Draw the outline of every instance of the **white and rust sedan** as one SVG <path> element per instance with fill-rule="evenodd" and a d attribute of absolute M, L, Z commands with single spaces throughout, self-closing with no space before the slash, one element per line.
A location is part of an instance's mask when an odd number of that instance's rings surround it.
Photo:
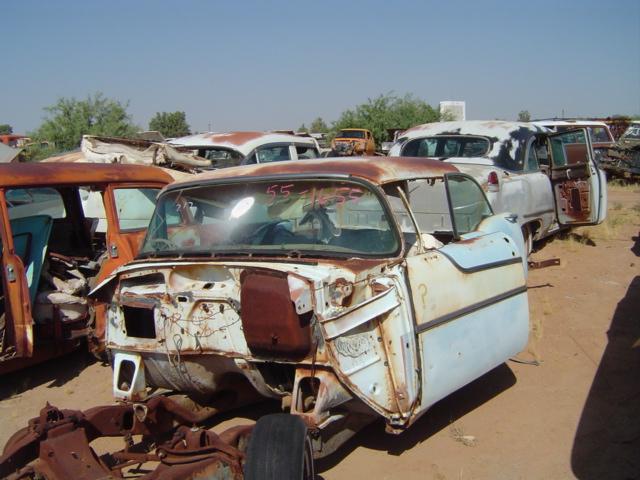
<path fill-rule="evenodd" d="M 239 404 L 248 388 L 256 395 L 280 400 L 285 413 L 261 417 L 250 436 L 244 478 L 312 478 L 313 458 L 328 455 L 362 426 L 382 416 L 390 433 L 402 433 L 436 402 L 509 359 L 526 345 L 529 329 L 526 252 L 520 226 L 510 214 L 495 215 L 479 183 L 452 165 L 431 159 L 377 158 L 326 159 L 240 167 L 205 173 L 169 186 L 159 195 L 156 208 L 138 258 L 97 287 L 93 294 L 109 300 L 107 344 L 113 356 L 115 396 L 125 400 L 142 401 L 151 389 L 160 388 L 188 394 L 199 403 L 227 394 Z"/>
<path fill-rule="evenodd" d="M 492 121 L 460 121 L 456 122 L 439 122 L 415 126 L 404 132 L 390 150 L 389 155 L 431 158 L 453 164 L 463 172 L 472 175 L 482 186 L 494 210 L 499 213 L 509 212 L 515 215 L 524 235 L 528 252 L 532 250 L 533 241 L 541 239 L 563 228 L 602 223 L 606 217 L 607 203 L 606 176 L 594 160 L 591 137 L 584 126 L 574 125 L 569 129 L 556 132 L 535 123 Z"/>

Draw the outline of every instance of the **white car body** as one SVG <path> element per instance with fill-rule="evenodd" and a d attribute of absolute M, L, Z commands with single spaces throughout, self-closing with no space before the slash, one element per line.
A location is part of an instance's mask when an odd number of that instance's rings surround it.
<path fill-rule="evenodd" d="M 543 238 L 566 226 L 594 224 L 602 222 L 606 214 L 606 181 L 604 173 L 598 169 L 593 160 L 591 144 L 587 136 L 585 143 L 569 145 L 562 141 L 563 133 L 554 134 L 544 127 L 530 123 L 494 121 L 465 121 L 461 122 L 440 122 L 416 126 L 404 132 L 389 152 L 389 156 L 429 156 L 454 164 L 462 171 L 474 177 L 482 186 L 495 212 L 510 212 L 517 215 L 517 220 L 526 236 L 532 241 Z M 488 142 L 487 148 L 477 154 L 464 151 L 465 144 L 460 143 L 461 152 L 453 156 L 444 155 L 440 152 L 436 155 L 423 155 L 418 142 L 434 142 L 440 145 L 450 139 L 453 143 L 462 137 L 477 141 L 475 148 L 483 142 Z M 559 147 L 554 151 L 551 145 L 551 138 L 556 138 Z M 577 160 L 579 154 L 585 155 Z"/>
<path fill-rule="evenodd" d="M 198 156 L 214 161 L 220 161 L 219 165 L 214 164 L 213 168 L 270 162 L 274 161 L 318 158 L 320 154 L 317 141 L 313 137 L 275 132 L 236 131 L 238 132 L 217 133 L 209 132 L 171 139 L 168 144 L 180 149 L 188 148 L 193 149 Z"/>

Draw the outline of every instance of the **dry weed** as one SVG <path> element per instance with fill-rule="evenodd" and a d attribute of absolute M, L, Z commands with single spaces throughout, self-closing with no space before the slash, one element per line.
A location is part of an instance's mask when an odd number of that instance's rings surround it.
<path fill-rule="evenodd" d="M 452 426 L 450 430 L 451 435 L 454 440 L 461 443 L 466 446 L 475 446 L 476 442 L 476 437 L 471 435 L 467 435 L 461 427 Z"/>
<path fill-rule="evenodd" d="M 640 193 L 640 184 L 627 182 L 620 180 L 616 179 L 607 183 L 607 189 L 612 191 L 627 192 Z"/>

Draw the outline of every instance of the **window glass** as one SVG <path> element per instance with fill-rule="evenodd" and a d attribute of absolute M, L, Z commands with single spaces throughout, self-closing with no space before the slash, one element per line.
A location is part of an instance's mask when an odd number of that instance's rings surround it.
<path fill-rule="evenodd" d="M 233 150 L 220 148 L 203 148 L 198 150 L 198 154 L 199 156 L 211 161 L 211 168 L 224 168 L 239 165 L 243 157 L 239 152 Z"/>
<path fill-rule="evenodd" d="M 408 182 L 409 201 L 411 208 L 421 232 L 426 233 L 448 233 L 452 232 L 452 226 L 449 208 L 443 179 L 434 180 L 413 180 Z"/>
<path fill-rule="evenodd" d="M 567 164 L 566 155 L 562 138 L 551 138 L 551 147 L 553 162 L 553 166 L 563 166 Z"/>
<path fill-rule="evenodd" d="M 431 157 L 480 157 L 487 154 L 490 147 L 490 143 L 488 139 L 483 137 L 457 136 L 444 136 L 429 137 L 412 140 L 405 145 L 402 151 L 402 156 Z"/>
<path fill-rule="evenodd" d="M 5 196 L 10 219 L 26 217 L 36 215 L 48 215 L 54 219 L 65 218 L 66 214 L 63 200 L 59 192 L 52 188 L 29 188 L 25 189 L 9 189 L 5 191 Z"/>
<path fill-rule="evenodd" d="M 212 254 L 220 253 L 249 254 L 269 253 L 323 255 L 376 256 L 389 255 L 399 250 L 399 240 L 393 222 L 389 221 L 384 205 L 378 196 L 363 185 L 346 181 L 289 179 L 280 181 L 240 183 L 225 185 L 210 185 L 167 192 L 160 198 L 140 254 L 175 255 L 192 252 Z M 183 216 L 183 223 L 172 227 L 166 212 L 176 209 L 181 212 L 188 210 L 189 214 Z"/>
<path fill-rule="evenodd" d="M 125 188 L 114 190 L 114 198 L 117 211 L 119 227 L 121 231 L 126 231 L 146 229 L 155 207 L 156 197 L 160 189 L 155 188 Z"/>
<path fill-rule="evenodd" d="M 258 163 L 267 163 L 272 162 L 289 160 L 291 159 L 288 145 L 278 146 L 266 147 L 258 149 L 256 153 L 257 157 Z"/>
<path fill-rule="evenodd" d="M 315 147 L 312 146 L 296 145 L 296 152 L 299 159 L 309 159 L 318 158 L 318 153 Z"/>
<path fill-rule="evenodd" d="M 570 131 L 555 135 L 550 138 L 553 167 L 559 167 L 569 165 L 583 164 L 588 163 L 589 157 L 584 129 L 577 131 Z"/>
<path fill-rule="evenodd" d="M 640 126 L 634 125 L 633 125 L 629 127 L 628 128 L 622 136 L 623 138 L 630 139 L 640 139 Z"/>
<path fill-rule="evenodd" d="M 487 200 L 478 184 L 468 177 L 460 175 L 446 175 L 455 229 L 458 236 L 475 230 L 482 220 L 492 215 L 492 211 Z"/>
<path fill-rule="evenodd" d="M 535 171 L 539 169 L 536 147 L 536 140 L 530 142 L 527 154 L 527 159 L 525 169 L 529 171 Z"/>
<path fill-rule="evenodd" d="M 365 138 L 365 133 L 364 131 L 354 130 L 341 130 L 337 136 L 337 138 L 348 138 L 361 139 Z"/>
<path fill-rule="evenodd" d="M 593 142 L 601 143 L 606 142 L 610 142 L 613 140 L 609 136 L 608 132 L 606 128 L 602 127 L 595 126 L 590 128 L 591 138 Z"/>

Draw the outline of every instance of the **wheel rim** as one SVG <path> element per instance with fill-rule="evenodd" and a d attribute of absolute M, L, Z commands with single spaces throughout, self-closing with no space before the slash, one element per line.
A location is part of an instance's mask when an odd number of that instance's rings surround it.
<path fill-rule="evenodd" d="M 307 436 L 305 440 L 305 444 L 303 462 L 303 480 L 313 480 L 315 476 L 314 473 L 314 468 L 311 442 L 309 437 Z"/>

